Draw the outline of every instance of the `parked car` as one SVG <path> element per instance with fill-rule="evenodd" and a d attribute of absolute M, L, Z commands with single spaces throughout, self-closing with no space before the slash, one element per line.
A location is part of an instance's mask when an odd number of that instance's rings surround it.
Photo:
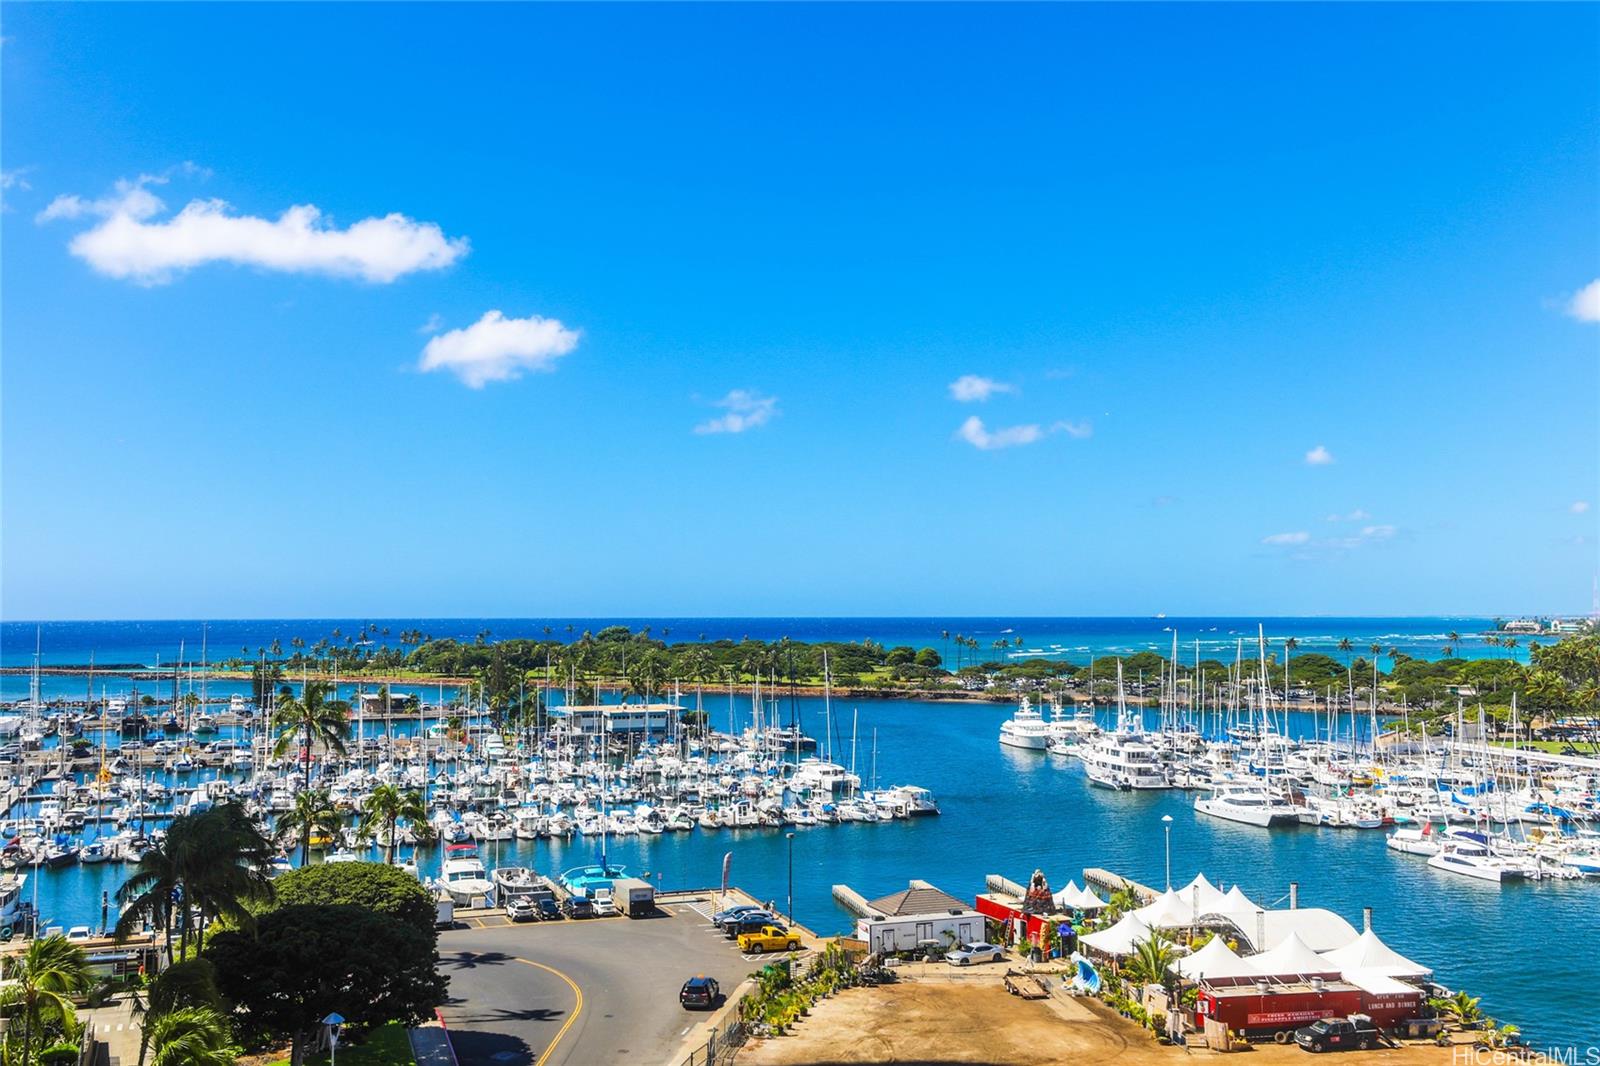
<path fill-rule="evenodd" d="M 786 927 L 780 918 L 765 911 L 754 911 L 727 923 L 723 927 L 725 935 L 728 939 L 736 940 L 740 935 L 757 931 L 766 926 Z"/>
<path fill-rule="evenodd" d="M 507 900 L 505 907 L 507 917 L 513 922 L 520 923 L 539 919 L 539 909 L 537 905 L 531 898 L 524 896 L 514 896 Z"/>
<path fill-rule="evenodd" d="M 714 1009 L 718 1002 L 720 995 L 718 983 L 713 979 L 700 974 L 687 980 L 680 989 L 680 1004 L 686 1009 Z"/>
<path fill-rule="evenodd" d="M 552 897 L 544 896 L 537 901 L 537 909 L 538 917 L 542 920 L 560 920 L 563 915 L 560 905 Z"/>
<path fill-rule="evenodd" d="M 570 918 L 594 918 L 596 913 L 593 901 L 584 896 L 572 896 L 565 901 L 563 908 L 565 915 Z"/>
<path fill-rule="evenodd" d="M 952 965 L 962 966 L 999 961 L 1004 957 L 1004 949 L 996 945 L 979 942 L 981 943 L 966 944 L 946 953 L 945 960 Z"/>
<path fill-rule="evenodd" d="M 1368 1050 L 1374 1047 L 1378 1041 L 1379 1031 L 1369 1017 L 1364 1015 L 1352 1015 L 1346 1018 L 1329 1018 L 1319 1020 L 1296 1031 L 1294 1038 L 1296 1045 L 1315 1053 L 1333 1050 L 1346 1050 L 1353 1049 Z"/>
<path fill-rule="evenodd" d="M 748 913 L 764 910 L 760 906 L 752 904 L 739 904 L 715 913 L 712 917 L 711 922 L 720 928 L 728 922 L 738 918 Z"/>
<path fill-rule="evenodd" d="M 770 951 L 781 951 L 798 950 L 801 943 L 799 936 L 779 926 L 765 925 L 756 931 L 741 934 L 738 938 L 738 944 L 741 951 L 750 954 L 759 954 Z"/>
<path fill-rule="evenodd" d="M 601 889 L 596 892 L 593 900 L 596 916 L 603 917 L 615 916 L 618 912 L 613 896 L 609 890 Z"/>
<path fill-rule="evenodd" d="M 79 925 L 71 927 L 67 932 L 65 937 L 70 941 L 80 942 L 89 940 L 93 938 L 92 930 L 87 926 Z"/>

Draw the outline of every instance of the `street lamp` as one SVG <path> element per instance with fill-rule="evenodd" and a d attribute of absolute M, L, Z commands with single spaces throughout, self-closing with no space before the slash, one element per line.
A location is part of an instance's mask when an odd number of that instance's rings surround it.
<path fill-rule="evenodd" d="M 795 832 L 788 832 L 785 834 L 788 844 L 788 889 L 787 902 L 788 922 L 792 926 L 794 922 L 793 915 L 793 845 L 795 837 Z"/>
<path fill-rule="evenodd" d="M 342 1016 L 335 1012 L 330 1014 L 322 1020 L 322 1024 L 328 1027 L 328 1033 L 330 1048 L 330 1055 L 329 1066 L 335 1066 L 336 1051 L 341 1027 L 345 1020 Z"/>
<path fill-rule="evenodd" d="M 1166 888 L 1171 889 L 1171 874 L 1170 841 L 1171 825 L 1173 821 L 1171 814 L 1162 816 L 1162 821 L 1164 825 L 1165 841 L 1165 866 Z"/>

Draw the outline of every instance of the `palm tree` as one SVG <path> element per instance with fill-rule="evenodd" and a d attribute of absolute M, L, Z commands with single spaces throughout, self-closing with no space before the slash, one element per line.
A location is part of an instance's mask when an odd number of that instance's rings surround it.
<path fill-rule="evenodd" d="M 298 830 L 300 835 L 301 857 L 302 867 L 309 862 L 310 839 L 315 831 L 321 830 L 331 837 L 336 835 L 342 827 L 342 819 L 331 803 L 329 791 L 325 789 L 310 789 L 297 794 L 292 809 L 281 816 L 277 828 L 277 835 L 280 841 L 288 838 L 292 831 Z"/>
<path fill-rule="evenodd" d="M 254 920 L 246 904 L 271 898 L 271 884 L 267 869 L 274 849 L 244 809 L 237 803 L 226 803 L 198 815 L 184 815 L 173 820 L 164 843 L 144 854 L 134 872 L 117 891 L 117 900 L 126 905 L 114 931 L 117 939 L 124 939 L 146 921 L 163 931 L 170 952 L 175 916 L 180 932 L 180 956 L 186 953 L 192 931 L 200 938 L 209 919 L 224 916 L 246 927 Z M 190 912 L 198 912 L 199 926 L 192 929 Z"/>
<path fill-rule="evenodd" d="M 299 700 L 291 697 L 280 699 L 271 723 L 279 731 L 273 758 L 281 758 L 298 738 L 303 744 L 303 771 L 305 784 L 309 788 L 312 745 L 320 743 L 329 750 L 342 756 L 345 752 L 345 741 L 349 728 L 349 704 L 344 701 L 327 699 L 331 687 L 326 682 L 306 682 Z"/>
<path fill-rule="evenodd" d="M 1338 649 L 1342 652 L 1346 654 L 1348 668 L 1350 664 L 1350 654 L 1354 645 L 1349 638 L 1342 638 L 1338 643 Z"/>
<path fill-rule="evenodd" d="M 1481 997 L 1474 997 L 1463 991 L 1458 991 L 1448 998 L 1437 998 L 1429 1001 L 1429 1005 L 1440 1015 L 1463 1027 L 1476 1024 L 1482 1020 L 1483 1015 L 1479 1005 Z"/>
<path fill-rule="evenodd" d="M 45 1024 L 53 1018 L 59 1019 L 65 1029 L 74 1019 L 71 997 L 88 991 L 92 981 L 86 956 L 82 948 L 58 933 L 34 940 L 23 955 L 8 968 L 9 982 L 0 994 L 0 1004 L 14 1009 L 13 1027 L 20 1018 L 22 1033 L 20 1066 L 30 1066 L 36 1040 L 42 1042 Z"/>
<path fill-rule="evenodd" d="M 1135 942 L 1133 953 L 1123 965 L 1123 970 L 1131 980 L 1141 985 L 1165 983 L 1167 972 L 1176 959 L 1176 954 L 1171 944 L 1158 935 L 1153 933 L 1148 939 Z"/>
<path fill-rule="evenodd" d="M 379 784 L 363 801 L 359 833 L 363 839 L 375 838 L 382 831 L 386 855 L 386 863 L 393 865 L 395 855 L 397 822 L 403 818 L 415 826 L 425 825 L 427 818 L 426 806 L 419 792 L 402 790 L 393 784 Z"/>
<path fill-rule="evenodd" d="M 212 1007 L 191 1007 L 178 1008 L 146 1019 L 145 1029 L 151 1054 L 150 1066 L 232 1066 L 241 1050 L 232 1044 L 232 1034 L 227 1018 Z"/>

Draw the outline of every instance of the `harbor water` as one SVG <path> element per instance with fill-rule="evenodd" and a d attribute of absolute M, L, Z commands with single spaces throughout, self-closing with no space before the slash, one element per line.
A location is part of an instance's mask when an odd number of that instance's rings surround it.
<path fill-rule="evenodd" d="M 1422 860 L 1387 850 L 1382 831 L 1297 827 L 1263 830 L 1195 815 L 1190 792 L 1111 792 L 1089 785 L 1077 761 L 998 746 L 998 726 L 1014 709 L 1007 705 L 892 700 L 835 702 L 832 757 L 848 765 L 853 757 L 865 787 L 915 783 L 935 792 L 941 816 L 797 828 L 791 845 L 783 829 L 703 830 L 607 839 L 607 857 L 666 889 L 716 886 L 725 854 L 732 853 L 731 882 L 787 909 L 792 846 L 794 918 L 822 933 L 845 931 L 852 919 L 832 901 L 831 885 L 845 882 L 870 898 L 899 889 L 919 877 L 963 898 L 980 891 L 989 872 L 1023 882 L 1037 867 L 1058 887 L 1096 865 L 1158 887 L 1166 882 L 1167 839 L 1162 816 L 1170 814 L 1171 879 L 1181 885 L 1199 871 L 1224 888 L 1236 884 L 1263 905 L 1286 906 L 1290 882 L 1298 882 L 1300 904 L 1333 909 L 1359 928 L 1363 906 L 1374 908 L 1374 930 L 1396 950 L 1435 967 L 1439 982 L 1482 996 L 1486 1013 L 1519 1024 L 1537 1047 L 1585 1047 L 1600 1037 L 1587 994 L 1600 975 L 1600 887 L 1591 880 L 1493 884 L 1432 872 Z M 129 868 L 109 863 L 30 872 L 46 924 L 100 926 L 103 899 L 114 893 Z M 487 865 L 532 865 L 545 874 L 596 861 L 599 838 L 576 836 L 568 840 L 486 842 L 479 846 Z M 714 726 L 742 728 L 749 723 L 749 699 L 706 698 Z M 823 736 L 822 700 L 800 698 L 791 704 L 807 733 Z M 424 876 L 437 874 L 441 853 L 434 847 L 417 855 Z M 157 777 L 173 785 L 192 784 L 219 771 Z M 1312 732 L 1310 715 L 1290 714 L 1290 731 Z M 392 724 L 394 733 L 415 733 L 417 722 Z M 789 721 L 791 700 L 780 700 L 780 718 Z"/>

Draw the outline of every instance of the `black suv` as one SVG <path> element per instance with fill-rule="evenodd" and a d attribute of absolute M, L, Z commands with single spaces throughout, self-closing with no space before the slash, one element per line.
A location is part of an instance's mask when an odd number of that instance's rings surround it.
<path fill-rule="evenodd" d="M 571 896 L 564 902 L 564 910 L 568 918 L 594 918 L 596 913 L 593 901 L 585 896 Z"/>
<path fill-rule="evenodd" d="M 713 979 L 700 974 L 684 982 L 680 992 L 680 1004 L 686 1009 L 712 1009 L 716 1006 L 720 993 L 718 983 Z"/>
<path fill-rule="evenodd" d="M 769 925 L 786 930 L 786 923 L 779 918 L 765 911 L 748 912 L 731 921 L 725 922 L 722 927 L 725 937 L 734 941 L 742 934 L 759 932 L 762 928 Z"/>
<path fill-rule="evenodd" d="M 1323 1019 L 1296 1031 L 1294 1039 L 1299 1046 L 1315 1053 L 1333 1050 L 1361 1049 L 1368 1050 L 1376 1045 L 1380 1033 L 1370 1018 L 1362 1015 L 1354 1015 L 1347 1018 L 1333 1018 Z"/>

